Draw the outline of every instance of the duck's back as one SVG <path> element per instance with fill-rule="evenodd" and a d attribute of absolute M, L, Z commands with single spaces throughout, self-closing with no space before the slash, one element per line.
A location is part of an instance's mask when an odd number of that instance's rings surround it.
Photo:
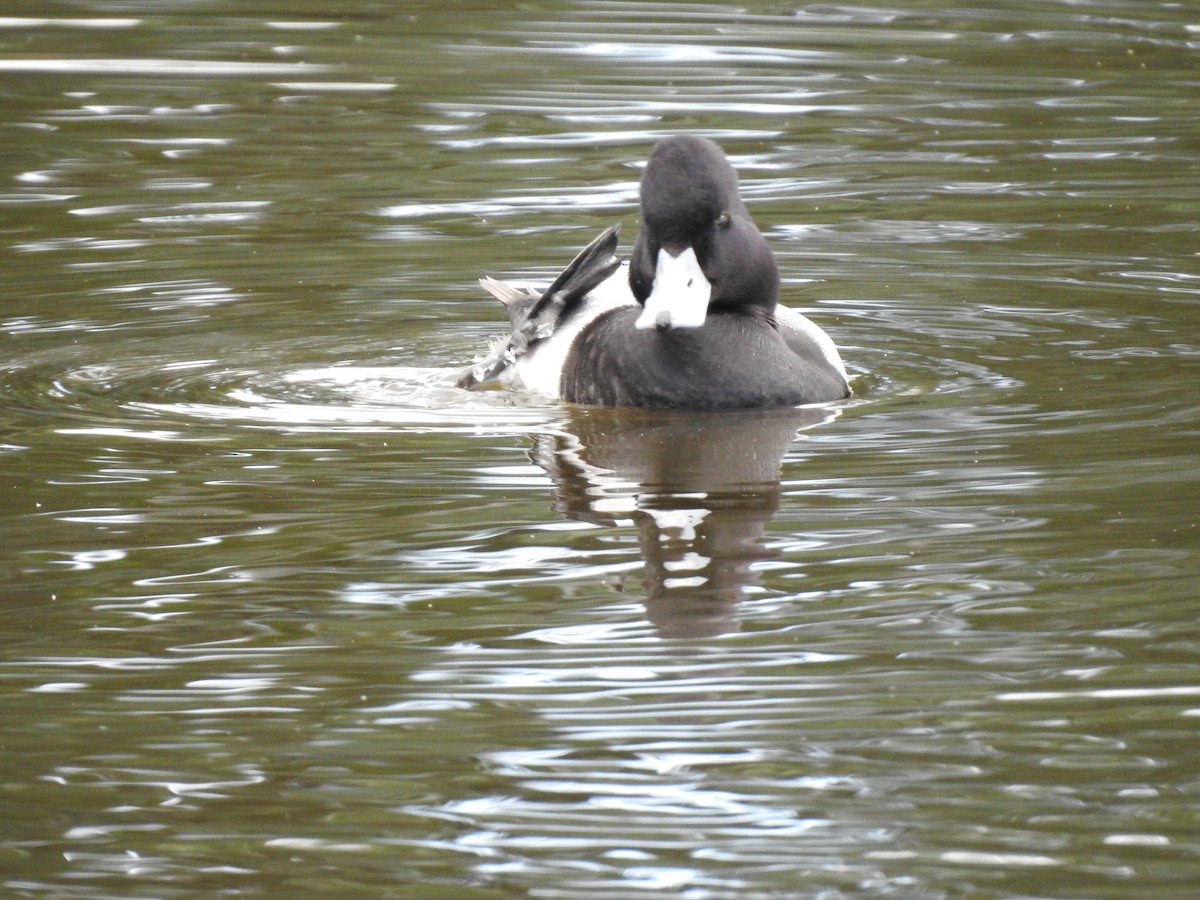
<path fill-rule="evenodd" d="M 707 410 L 798 405 L 843 400 L 849 393 L 844 376 L 826 360 L 805 358 L 792 351 L 777 330 L 763 319 L 753 315 L 713 312 L 701 327 L 644 330 L 633 327 L 641 307 L 628 307 L 610 311 L 596 320 L 575 339 L 562 371 L 559 396 L 570 402 L 600 405 Z"/>

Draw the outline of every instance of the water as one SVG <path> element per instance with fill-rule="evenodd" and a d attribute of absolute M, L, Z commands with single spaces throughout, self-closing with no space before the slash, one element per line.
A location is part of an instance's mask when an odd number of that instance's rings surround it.
<path fill-rule="evenodd" d="M 1191 4 L 1120 2 L 850 5 L 589 3 L 441 4 L 16 3 L 0 19 L 0 308 L 4 550 L 0 552 L 0 894 L 24 898 L 304 897 L 1129 898 L 1193 896 L 1200 880 L 1197 383 L 1200 372 L 1200 145 L 1196 102 L 1200 17 Z M 461 393 L 445 377 L 500 330 L 501 312 L 474 284 L 478 275 L 545 279 L 609 223 L 633 241 L 638 167 L 656 138 L 680 130 L 719 139 L 742 174 L 745 199 L 781 261 L 787 297 L 835 336 L 854 378 L 855 399 L 832 411 L 659 416 L 568 408 L 505 392 Z"/>

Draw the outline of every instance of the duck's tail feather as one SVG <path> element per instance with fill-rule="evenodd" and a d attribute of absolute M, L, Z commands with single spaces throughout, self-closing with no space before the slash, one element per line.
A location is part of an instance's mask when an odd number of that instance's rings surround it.
<path fill-rule="evenodd" d="M 540 297 L 542 293 L 523 286 L 519 286 L 504 282 L 490 276 L 486 276 L 479 279 L 478 283 L 485 291 L 504 304 L 512 326 L 516 328 L 525 318 L 530 308 Z"/>
<path fill-rule="evenodd" d="M 495 379 L 534 346 L 552 335 L 562 320 L 569 317 L 577 305 L 593 290 L 614 273 L 621 263 L 615 256 L 618 226 L 611 226 L 585 247 L 540 295 L 488 277 L 480 280 L 481 287 L 505 304 L 514 331 L 505 339 L 494 341 L 487 355 L 469 368 L 457 382 L 459 387 L 468 388 Z"/>

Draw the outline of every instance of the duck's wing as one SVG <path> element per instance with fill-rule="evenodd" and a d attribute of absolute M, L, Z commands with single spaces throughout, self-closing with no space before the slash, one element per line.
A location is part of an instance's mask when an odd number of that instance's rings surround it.
<path fill-rule="evenodd" d="M 459 387 L 468 388 L 496 379 L 518 359 L 553 334 L 561 322 L 568 318 L 589 293 L 613 274 L 621 263 L 615 255 L 618 226 L 610 226 L 578 254 L 541 295 L 488 277 L 480 280 L 481 286 L 505 305 L 513 328 L 512 333 L 506 338 L 493 341 L 488 354 L 470 367 L 457 381 Z"/>

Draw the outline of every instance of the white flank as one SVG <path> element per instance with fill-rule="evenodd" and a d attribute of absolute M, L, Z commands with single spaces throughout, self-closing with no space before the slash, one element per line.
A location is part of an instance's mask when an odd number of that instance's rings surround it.
<path fill-rule="evenodd" d="M 527 389 L 557 397 L 559 393 L 560 376 L 572 344 L 581 331 L 603 313 L 618 307 L 636 305 L 628 285 L 628 264 L 623 264 L 612 275 L 593 290 L 567 322 L 559 326 L 549 338 L 538 343 L 533 350 L 518 358 L 514 365 L 518 378 Z"/>

